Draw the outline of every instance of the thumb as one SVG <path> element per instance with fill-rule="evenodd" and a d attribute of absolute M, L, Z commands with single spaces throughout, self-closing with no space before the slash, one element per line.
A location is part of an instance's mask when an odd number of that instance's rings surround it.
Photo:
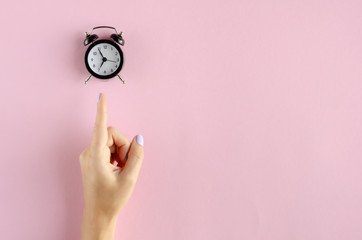
<path fill-rule="evenodd" d="M 137 135 L 137 136 L 133 138 L 128 154 L 128 158 L 126 161 L 124 168 L 122 172 L 122 176 L 123 174 L 127 177 L 133 178 L 135 181 L 137 178 L 144 158 L 143 137 L 142 135 Z"/>

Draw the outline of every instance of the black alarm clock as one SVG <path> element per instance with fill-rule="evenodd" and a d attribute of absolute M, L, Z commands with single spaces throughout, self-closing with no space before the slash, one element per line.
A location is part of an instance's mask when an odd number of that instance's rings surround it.
<path fill-rule="evenodd" d="M 99 26 L 92 29 L 91 33 L 85 33 L 86 37 L 84 41 L 84 46 L 89 45 L 86 51 L 84 60 L 86 67 L 90 74 L 85 83 L 86 84 L 92 76 L 99 79 L 109 79 L 118 76 L 124 85 L 124 82 L 119 74 L 122 68 L 124 60 L 123 53 L 119 45 L 124 46 L 124 40 L 122 36 L 122 31 L 118 34 L 116 29 L 112 27 L 106 26 Z M 97 40 L 99 35 L 92 34 L 93 30 L 97 29 L 99 28 L 110 28 L 115 30 L 116 34 L 112 34 L 109 39 L 103 39 Z"/>

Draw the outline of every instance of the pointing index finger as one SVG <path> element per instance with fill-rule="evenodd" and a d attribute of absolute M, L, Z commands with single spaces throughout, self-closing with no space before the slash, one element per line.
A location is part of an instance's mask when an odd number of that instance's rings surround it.
<path fill-rule="evenodd" d="M 92 143 L 93 146 L 106 146 L 108 137 L 107 126 L 107 100 L 104 94 L 100 92 L 99 97 L 99 99 L 97 105 L 97 112 L 96 117 L 93 134 Z"/>

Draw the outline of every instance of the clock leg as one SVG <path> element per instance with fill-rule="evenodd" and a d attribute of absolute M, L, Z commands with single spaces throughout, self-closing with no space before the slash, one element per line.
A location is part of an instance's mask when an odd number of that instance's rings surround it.
<path fill-rule="evenodd" d="M 85 82 L 86 85 L 87 83 L 92 76 L 93 75 L 89 75 L 89 76 Z"/>
<path fill-rule="evenodd" d="M 122 82 L 124 84 L 125 84 L 124 80 L 121 78 L 119 74 L 117 75 Z"/>

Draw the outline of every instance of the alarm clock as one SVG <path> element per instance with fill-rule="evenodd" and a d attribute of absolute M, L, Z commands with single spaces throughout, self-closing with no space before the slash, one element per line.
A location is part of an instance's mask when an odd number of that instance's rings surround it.
<path fill-rule="evenodd" d="M 118 76 L 124 85 L 124 79 L 123 81 L 119 74 L 121 70 L 124 62 L 123 53 L 119 45 L 124 46 L 124 40 L 122 36 L 122 31 L 118 34 L 116 29 L 114 27 L 106 26 L 97 26 L 99 27 L 94 27 L 90 33 L 85 32 L 86 37 L 84 41 L 84 46 L 88 46 L 87 50 L 86 50 L 84 59 L 86 68 L 90 74 L 84 83 L 86 84 L 92 76 L 99 79 L 109 79 Z M 93 30 L 100 28 L 109 28 L 115 30 L 115 34 L 110 35 L 110 39 L 103 39 L 97 40 L 99 35 L 92 34 Z"/>

